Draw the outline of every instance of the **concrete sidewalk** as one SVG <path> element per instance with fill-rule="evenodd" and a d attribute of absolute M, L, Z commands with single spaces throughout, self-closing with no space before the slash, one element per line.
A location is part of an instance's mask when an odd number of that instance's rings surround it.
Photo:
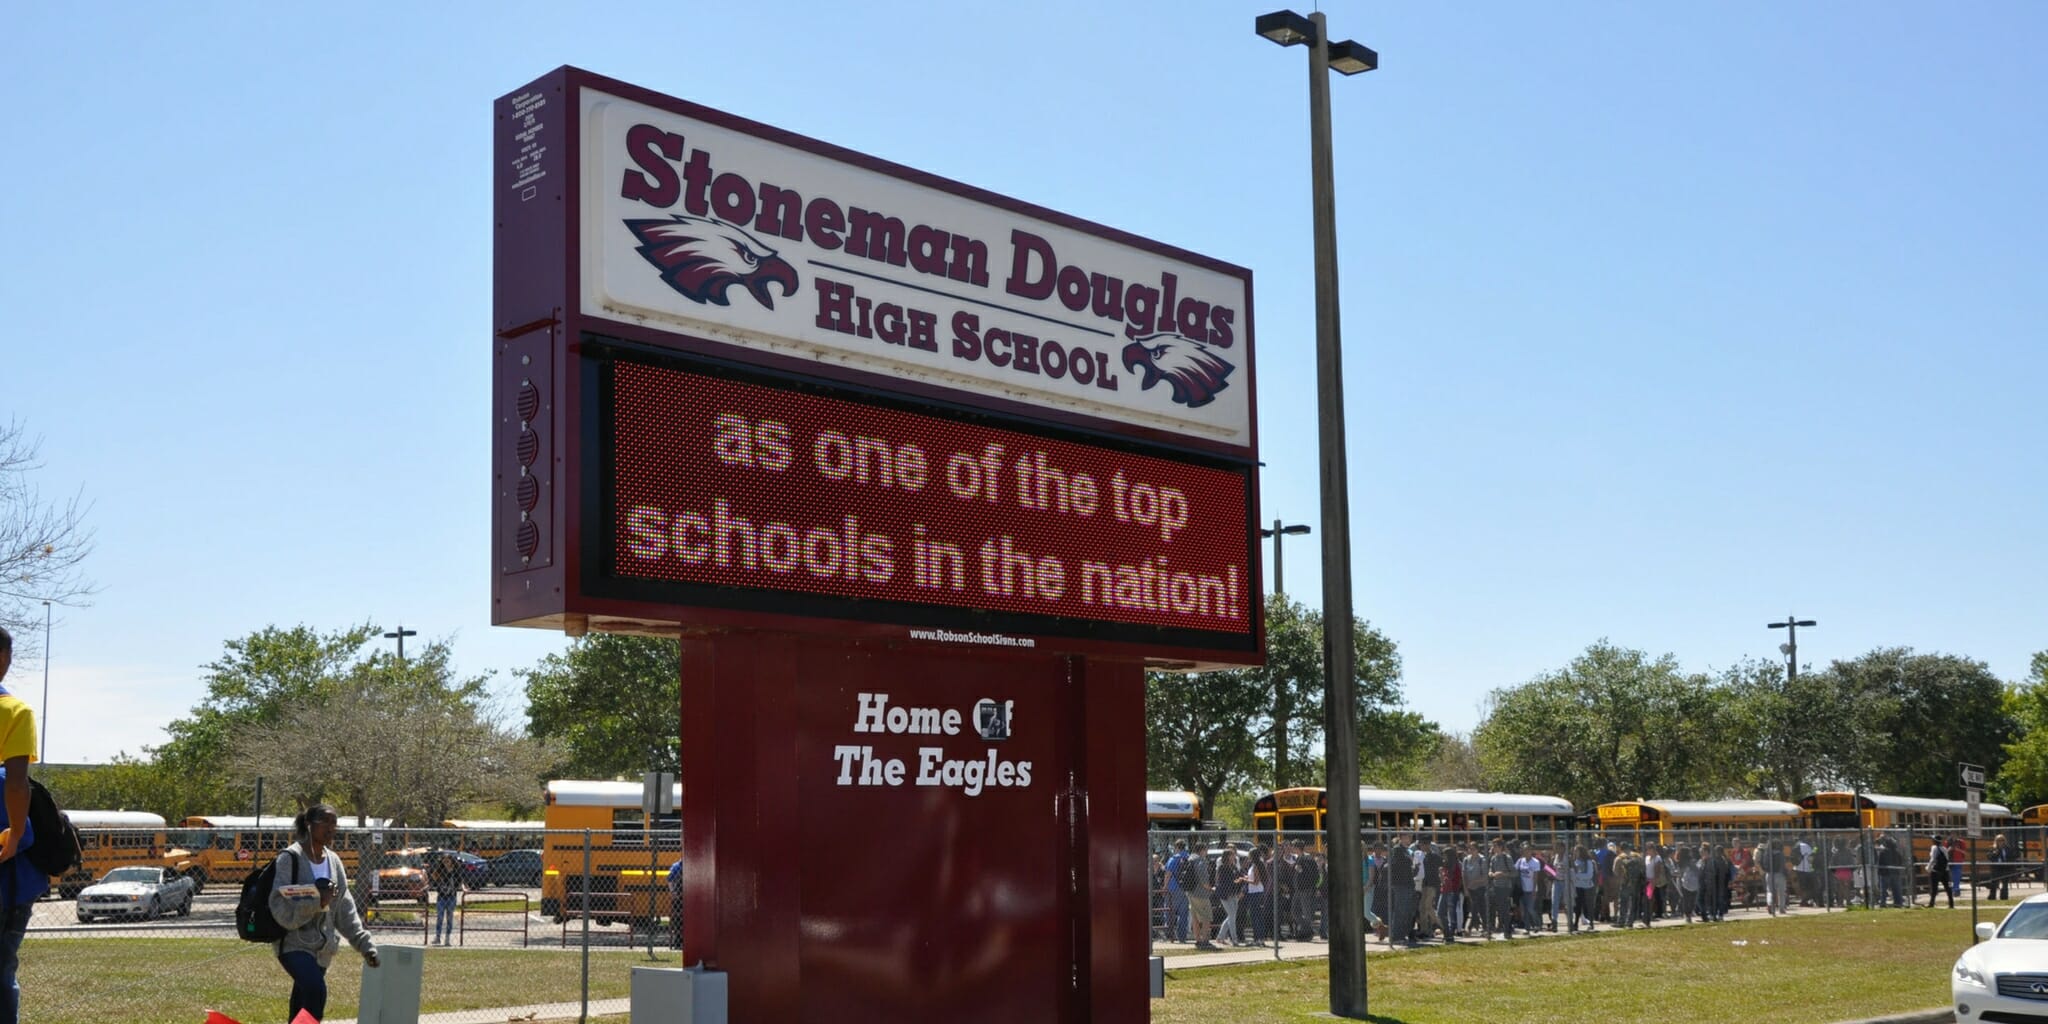
<path fill-rule="evenodd" d="M 581 1003 L 577 1001 L 509 1007 L 484 1008 L 428 1013 L 422 1013 L 418 1019 L 421 1024 L 502 1024 L 512 1022 L 576 1019 L 581 1015 Z M 589 1009 L 592 1017 L 628 1014 L 631 1002 L 626 998 L 592 999 Z M 357 1024 L 356 1018 L 329 1019 L 323 1024 Z"/>

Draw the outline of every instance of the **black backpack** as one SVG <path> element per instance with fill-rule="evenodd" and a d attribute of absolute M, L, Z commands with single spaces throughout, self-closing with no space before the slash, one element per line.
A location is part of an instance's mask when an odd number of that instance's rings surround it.
<path fill-rule="evenodd" d="M 1183 893 L 1192 891 L 1196 882 L 1192 858 L 1197 855 L 1192 853 L 1182 854 L 1176 869 L 1175 881 Z"/>
<path fill-rule="evenodd" d="M 269 907 L 269 896 L 274 886 L 278 861 L 291 852 L 287 851 L 259 870 L 252 871 L 243 884 L 235 910 L 236 934 L 246 942 L 272 942 L 282 939 L 287 930 L 277 921 Z"/>
<path fill-rule="evenodd" d="M 79 834 L 43 784 L 30 777 L 29 823 L 35 838 L 24 854 L 32 866 L 44 874 L 55 877 L 63 877 L 82 863 L 82 848 Z"/>

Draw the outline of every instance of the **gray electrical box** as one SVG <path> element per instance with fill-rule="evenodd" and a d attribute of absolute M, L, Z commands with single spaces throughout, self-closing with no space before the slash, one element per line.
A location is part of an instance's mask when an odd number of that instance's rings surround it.
<path fill-rule="evenodd" d="M 724 972 L 706 970 L 698 966 L 687 968 L 658 968 L 636 967 L 632 969 L 630 985 L 630 1024 L 727 1024 L 727 979 Z"/>
<path fill-rule="evenodd" d="M 361 975 L 358 1024 L 419 1024 L 423 972 L 424 948 L 417 946 L 379 944 L 379 967 L 372 968 L 365 964 Z"/>

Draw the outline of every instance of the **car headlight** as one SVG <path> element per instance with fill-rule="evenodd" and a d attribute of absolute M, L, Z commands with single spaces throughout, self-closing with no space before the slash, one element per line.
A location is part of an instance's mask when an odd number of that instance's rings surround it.
<path fill-rule="evenodd" d="M 1957 982 L 1975 987 L 1989 989 L 1990 985 L 1986 975 L 1964 958 L 1957 961 L 1953 969 L 1953 977 Z"/>

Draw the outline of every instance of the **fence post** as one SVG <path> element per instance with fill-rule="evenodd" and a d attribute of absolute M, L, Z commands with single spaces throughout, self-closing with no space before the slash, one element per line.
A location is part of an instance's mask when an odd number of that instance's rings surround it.
<path fill-rule="evenodd" d="M 582 891 L 582 918 L 581 997 L 579 1021 L 587 1024 L 589 1015 L 590 947 L 590 908 L 592 877 L 591 857 L 592 845 L 592 832 L 586 828 L 583 835 L 583 867 L 580 887 Z"/>

